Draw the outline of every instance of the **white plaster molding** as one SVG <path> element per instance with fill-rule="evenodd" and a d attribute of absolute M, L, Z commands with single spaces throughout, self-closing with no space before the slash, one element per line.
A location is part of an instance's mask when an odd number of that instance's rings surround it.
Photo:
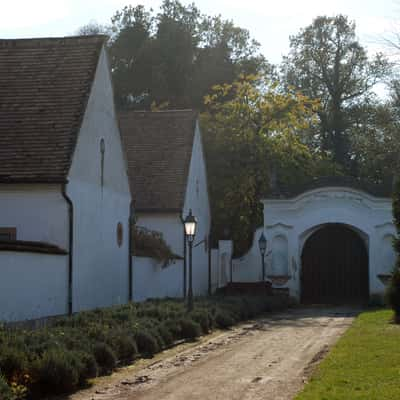
<path fill-rule="evenodd" d="M 286 224 L 280 222 L 270 225 L 266 225 L 265 228 L 268 229 L 272 229 L 280 227 L 284 229 L 293 229 L 293 226 L 291 225 Z"/>

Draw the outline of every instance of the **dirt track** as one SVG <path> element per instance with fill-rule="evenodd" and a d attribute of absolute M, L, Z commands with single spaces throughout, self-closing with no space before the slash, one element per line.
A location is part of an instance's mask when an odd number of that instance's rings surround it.
<path fill-rule="evenodd" d="M 347 309 L 334 309 L 310 308 L 292 310 L 247 323 L 226 332 L 208 338 L 193 346 L 169 350 L 154 360 L 132 368 L 126 368 L 110 377 L 102 379 L 94 387 L 71 396 L 72 400 L 114 400 L 119 399 L 142 400 L 260 400 L 290 400 L 301 389 L 317 362 L 325 355 L 329 348 L 350 325 L 357 312 Z"/>

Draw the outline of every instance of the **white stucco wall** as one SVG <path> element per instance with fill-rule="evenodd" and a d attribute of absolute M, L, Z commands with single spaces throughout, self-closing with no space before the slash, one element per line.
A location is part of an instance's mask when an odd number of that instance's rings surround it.
<path fill-rule="evenodd" d="M 4 184 L 0 186 L 0 227 L 15 227 L 17 231 L 17 239 L 29 241 L 42 241 L 57 245 L 67 250 L 68 240 L 68 208 L 67 204 L 61 193 L 61 185 L 51 185 L 37 184 L 33 185 L 21 184 Z"/>
<path fill-rule="evenodd" d="M 208 240 L 211 223 L 211 219 L 208 190 L 206 167 L 199 124 L 197 122 L 193 146 L 192 157 L 190 163 L 186 193 L 183 211 L 183 218 L 187 215 L 191 208 L 193 214 L 198 218 L 198 226 L 193 249 L 193 283 L 194 293 L 198 295 L 203 295 L 207 293 L 208 287 Z M 203 241 L 205 242 L 197 246 L 195 245 Z"/>
<path fill-rule="evenodd" d="M 264 227 L 259 229 L 255 234 L 252 248 L 244 257 L 234 260 L 234 279 L 245 281 L 255 281 L 259 279 L 261 272 L 261 258 L 258 247 L 258 240 L 263 230 L 267 238 L 269 254 L 266 258 L 266 264 L 267 276 L 274 273 L 272 262 L 274 258 L 274 237 L 286 238 L 288 250 L 287 259 L 289 281 L 283 286 L 289 288 L 292 296 L 300 298 L 300 290 L 301 255 L 304 243 L 311 234 L 325 224 L 334 223 L 345 224 L 358 232 L 368 247 L 369 263 L 369 286 L 370 296 L 377 294 L 383 294 L 385 287 L 377 276 L 388 271 L 388 265 L 394 258 L 394 251 L 388 244 L 389 238 L 394 237 L 395 231 L 392 221 L 392 207 L 390 199 L 377 198 L 362 192 L 348 188 L 326 187 L 307 192 L 291 200 L 264 200 Z M 282 247 L 280 243 L 279 252 Z"/>
<path fill-rule="evenodd" d="M 133 257 L 133 297 L 135 301 L 143 301 L 150 298 L 163 298 L 167 297 L 180 298 L 183 296 L 182 286 L 183 260 L 174 260 L 171 264 L 166 267 L 164 267 L 154 259 L 145 257 Z"/>
<path fill-rule="evenodd" d="M 128 223 L 130 212 L 130 194 L 125 160 L 113 102 L 113 93 L 106 54 L 103 48 L 100 57 L 95 78 L 79 135 L 68 180 L 67 193 L 73 202 L 74 208 L 73 279 L 73 311 L 124 303 L 128 300 L 129 276 L 129 244 Z M 105 144 L 104 163 L 104 184 L 101 186 L 101 157 L 100 144 L 102 138 Z M 117 243 L 117 225 L 120 221 L 123 227 L 123 242 L 120 248 Z"/>
<path fill-rule="evenodd" d="M 24 252 L 0 251 L 0 270 L 1 274 L 0 285 L 0 321 L 20 321 L 30 319 L 35 319 L 50 316 L 66 314 L 67 308 L 68 257 L 64 255 L 54 255 Z"/>

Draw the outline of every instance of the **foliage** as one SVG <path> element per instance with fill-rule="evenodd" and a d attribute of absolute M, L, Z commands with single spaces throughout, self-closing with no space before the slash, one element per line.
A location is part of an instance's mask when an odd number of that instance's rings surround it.
<path fill-rule="evenodd" d="M 155 231 L 149 230 L 143 227 L 134 226 L 133 230 L 132 239 L 132 243 L 133 255 L 141 257 L 150 257 L 155 258 L 158 262 L 162 262 L 165 267 L 174 259 L 178 259 L 183 257 L 174 254 L 163 238 L 162 233 Z"/>
<path fill-rule="evenodd" d="M 36 360 L 33 365 L 33 374 L 35 377 L 35 382 L 42 391 L 50 393 L 60 393 L 69 392 L 72 390 L 77 388 L 80 380 L 80 373 L 84 367 L 80 362 L 80 359 L 76 353 L 71 351 L 67 352 L 62 349 L 56 349 L 50 348 L 44 352 L 42 356 Z"/>
<path fill-rule="evenodd" d="M 108 373 L 112 371 L 115 367 L 117 362 L 117 358 L 115 353 L 111 347 L 105 343 L 100 342 L 93 345 L 93 354 L 98 365 L 101 369 L 102 373 Z"/>
<path fill-rule="evenodd" d="M 262 223 L 262 208 L 260 199 L 276 187 L 270 187 L 270 181 L 274 181 L 273 186 L 288 185 L 292 183 L 298 183 L 335 168 L 318 154 L 314 154 L 301 142 L 299 134 L 313 122 L 318 105 L 318 101 L 313 101 L 299 93 L 287 93 L 283 91 L 278 82 L 255 76 L 241 76 L 240 80 L 230 84 L 214 86 L 213 91 L 204 99 L 208 110 L 202 115 L 201 123 L 206 152 L 210 192 L 212 201 L 213 238 L 232 238 L 235 243 L 235 254 L 240 255 L 249 248 L 254 230 Z"/>
<path fill-rule="evenodd" d="M 139 351 L 143 354 L 147 356 L 151 356 L 156 353 L 160 350 L 157 340 L 154 335 L 153 335 L 148 331 L 138 331 L 135 337 L 138 347 Z"/>
<path fill-rule="evenodd" d="M 388 310 L 368 311 L 361 314 L 346 333 L 340 338 L 338 342 L 318 367 L 311 380 L 295 400 L 318 400 L 323 399 L 330 400 L 349 399 L 360 400 L 369 399 L 390 400 L 400 398 L 399 374 L 400 356 L 398 349 L 400 338 L 400 327 L 391 323 L 391 312 Z"/>
<path fill-rule="evenodd" d="M 387 183 L 391 184 L 398 164 L 398 154 L 400 154 L 400 110 L 392 100 L 385 103 L 369 102 L 356 106 L 352 107 L 351 135 L 351 156 L 353 167 L 352 173 L 367 181 L 377 183 Z"/>
<path fill-rule="evenodd" d="M 158 13 L 141 5 L 135 6 L 126 6 L 112 17 L 110 26 L 106 27 L 92 23 L 80 29 L 81 34 L 103 33 L 112 32 L 109 46 L 117 106 L 123 107 L 127 106 L 141 109 L 150 108 L 151 104 L 167 104 L 172 108 L 201 108 L 203 97 L 213 85 L 232 81 L 241 73 L 253 73 L 270 68 L 259 51 L 259 44 L 251 38 L 248 31 L 234 25 L 232 21 L 224 20 L 219 16 L 204 16 L 194 4 L 184 5 L 177 0 L 164 0 Z"/>
<path fill-rule="evenodd" d="M 395 228 L 396 226 L 397 236 L 394 242 L 394 247 L 397 256 L 396 263 L 394 267 L 393 272 L 386 294 L 386 299 L 388 303 L 392 308 L 395 314 L 395 321 L 400 324 L 400 180 L 396 179 L 393 195 L 393 213 Z"/>
<path fill-rule="evenodd" d="M 352 107 L 364 103 L 373 97 L 371 90 L 376 83 L 386 78 L 390 70 L 388 61 L 380 54 L 376 54 L 373 59 L 369 59 L 366 51 L 357 40 L 355 32 L 355 23 L 348 20 L 346 16 L 338 15 L 334 17 L 321 16 L 315 19 L 312 24 L 301 30 L 299 34 L 290 38 L 291 51 L 284 61 L 282 68 L 282 73 L 288 85 L 288 90 L 292 87 L 313 99 L 318 99 L 322 105 L 318 111 L 319 123 L 316 128 L 310 130 L 309 142 L 318 148 L 332 155 L 334 161 L 345 167 L 348 172 L 351 168 L 351 135 Z"/>
<path fill-rule="evenodd" d="M 187 318 L 185 318 L 180 321 L 180 324 L 181 334 L 183 338 L 195 339 L 201 335 L 201 328 L 199 324 L 191 319 Z"/>
<path fill-rule="evenodd" d="M 7 383 L 6 379 L 2 376 L 0 374 L 0 399 L 3 400 L 16 400 L 16 398 L 13 393 L 10 387 Z"/>
<path fill-rule="evenodd" d="M 49 395 L 73 391 L 98 374 L 109 374 L 119 365 L 126 365 L 139 356 L 150 356 L 182 339 L 196 339 L 202 332 L 206 332 L 214 326 L 227 327 L 217 321 L 217 315 L 229 314 L 233 322 L 245 319 L 248 314 L 245 310 L 250 308 L 254 310 L 254 315 L 264 312 L 271 304 L 273 309 L 278 306 L 275 299 L 253 297 L 245 299 L 237 299 L 225 297 L 196 298 L 195 307 L 192 313 L 187 313 L 185 304 L 178 300 L 154 300 L 138 304 L 132 303 L 126 305 L 78 313 L 70 317 L 62 317 L 55 319 L 52 326 L 35 330 L 12 329 L 0 328 L 0 349 L 1 373 L 5 375 L 0 381 L 0 395 L 7 399 L 23 399 L 26 395 L 30 398 L 42 398 Z M 285 305 L 285 299 L 279 302 Z"/>
<path fill-rule="evenodd" d="M 217 313 L 215 319 L 217 327 L 221 328 L 222 329 L 226 329 L 234 325 L 235 323 L 235 321 L 231 314 L 229 312 L 225 312 L 221 311 Z"/>

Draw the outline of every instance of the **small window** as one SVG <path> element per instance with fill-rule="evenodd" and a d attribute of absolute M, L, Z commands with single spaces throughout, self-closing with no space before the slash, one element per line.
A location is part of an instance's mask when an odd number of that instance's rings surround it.
<path fill-rule="evenodd" d="M 104 183 L 104 165 L 105 147 L 105 142 L 103 138 L 100 141 L 100 150 L 101 160 L 100 171 L 101 177 L 100 175 L 101 186 L 103 189 Z"/>
<path fill-rule="evenodd" d="M 123 226 L 121 222 L 118 222 L 117 227 L 117 243 L 119 247 L 121 247 L 123 243 Z"/>
<path fill-rule="evenodd" d="M 0 241 L 3 241 L 16 240 L 16 228 L 12 227 L 3 227 L 5 228 L 0 227 Z"/>

